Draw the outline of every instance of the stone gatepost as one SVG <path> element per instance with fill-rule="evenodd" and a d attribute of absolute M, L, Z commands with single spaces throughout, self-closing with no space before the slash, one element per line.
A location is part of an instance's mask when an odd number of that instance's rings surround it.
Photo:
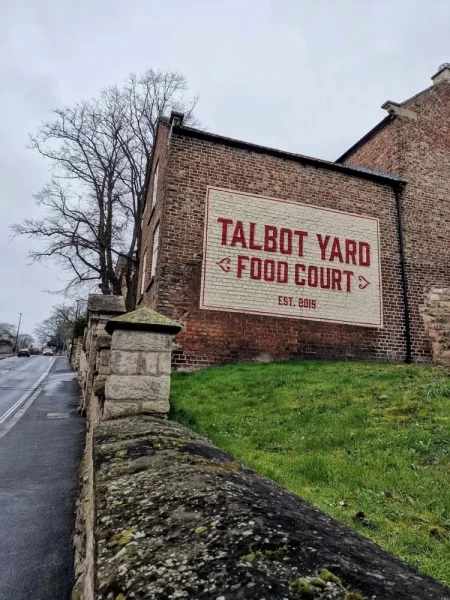
<path fill-rule="evenodd" d="M 112 336 L 109 369 L 105 387 L 104 419 L 131 414 L 144 413 L 164 417 L 169 413 L 169 401 L 172 345 L 173 336 L 182 329 L 181 325 L 150 309 L 143 308 L 108 321 L 104 329 Z"/>
<path fill-rule="evenodd" d="M 102 341 L 105 334 L 104 329 L 106 323 L 112 318 L 121 314 L 125 313 L 125 303 L 123 297 L 119 296 L 110 296 L 98 294 L 90 294 L 88 298 L 87 309 L 87 325 L 84 336 L 83 343 L 84 356 L 80 361 L 80 382 L 82 393 L 82 402 L 81 409 L 84 413 L 88 412 L 92 395 L 93 387 L 96 376 L 97 348 L 99 341 Z"/>

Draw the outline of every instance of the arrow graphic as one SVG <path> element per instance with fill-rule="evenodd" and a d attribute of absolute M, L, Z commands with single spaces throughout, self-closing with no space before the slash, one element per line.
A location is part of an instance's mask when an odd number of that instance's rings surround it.
<path fill-rule="evenodd" d="M 216 263 L 222 270 L 223 271 L 227 273 L 231 270 L 231 259 L 227 257 Z"/>
<path fill-rule="evenodd" d="M 359 285 L 359 289 L 363 290 L 364 289 L 369 285 L 370 285 L 370 283 L 364 276 L 360 275 L 359 277 L 358 275 Z"/>

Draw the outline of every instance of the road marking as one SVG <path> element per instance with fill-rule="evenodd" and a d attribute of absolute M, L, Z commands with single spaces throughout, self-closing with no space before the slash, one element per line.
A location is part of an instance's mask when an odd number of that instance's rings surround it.
<path fill-rule="evenodd" d="M 54 363 L 55 359 L 53 359 L 49 367 L 44 373 L 26 393 L 9 409 L 0 417 L 0 425 L 4 423 L 29 397 L 40 385 L 48 375 Z"/>
<path fill-rule="evenodd" d="M 7 370 L 2 371 L 2 374 L 4 374 L 10 371 L 10 369 L 5 369 Z"/>

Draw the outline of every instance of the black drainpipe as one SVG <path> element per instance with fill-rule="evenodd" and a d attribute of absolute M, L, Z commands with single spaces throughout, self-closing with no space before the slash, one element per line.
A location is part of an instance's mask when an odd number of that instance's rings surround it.
<path fill-rule="evenodd" d="M 410 320 L 408 296 L 407 283 L 406 265 L 404 241 L 403 230 L 402 203 L 402 198 L 403 184 L 395 188 L 396 205 L 398 221 L 398 230 L 400 254 L 403 300 L 404 308 L 405 330 L 406 352 L 405 363 L 412 363 L 411 346 L 411 337 Z"/>

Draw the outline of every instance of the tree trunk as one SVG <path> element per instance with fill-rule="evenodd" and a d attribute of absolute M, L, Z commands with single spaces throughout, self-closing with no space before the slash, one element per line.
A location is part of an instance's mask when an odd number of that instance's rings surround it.
<path fill-rule="evenodd" d="M 135 265 L 130 261 L 128 260 L 125 273 L 126 291 L 125 303 L 127 311 L 135 310 L 136 306 L 137 298 L 137 273 Z"/>

